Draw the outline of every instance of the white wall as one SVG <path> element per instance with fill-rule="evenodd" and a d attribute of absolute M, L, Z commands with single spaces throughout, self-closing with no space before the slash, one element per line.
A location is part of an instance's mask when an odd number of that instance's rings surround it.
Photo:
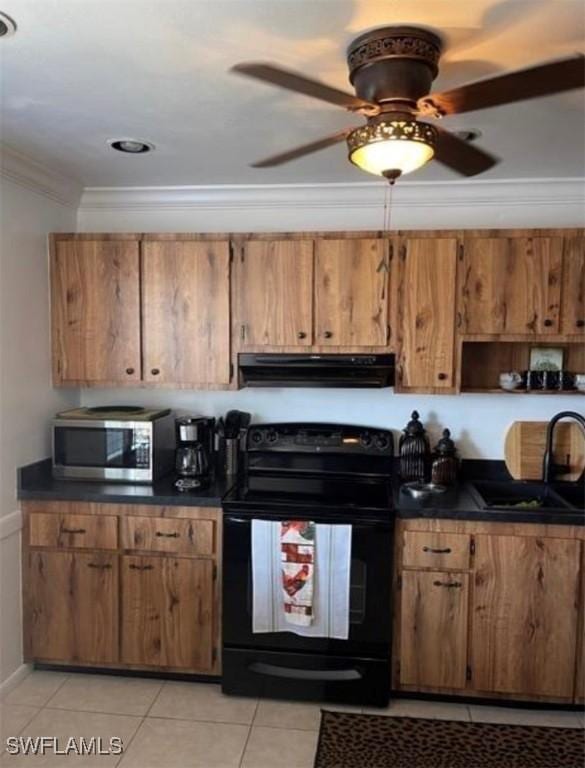
<path fill-rule="evenodd" d="M 48 421 L 58 410 L 79 402 L 79 392 L 52 389 L 50 377 L 49 299 L 48 282 L 47 234 L 52 231 L 71 231 L 75 229 L 75 208 L 63 204 L 2 176 L 0 180 L 0 684 L 12 675 L 22 664 L 20 576 L 20 514 L 17 510 L 16 487 L 16 467 L 50 455 Z"/>
<path fill-rule="evenodd" d="M 125 391 L 87 390 L 82 393 L 83 404 L 131 403 L 164 405 L 207 415 L 218 415 L 233 407 L 252 411 L 257 421 L 302 419 L 362 423 L 401 430 L 415 407 L 429 426 L 434 439 L 446 425 L 450 427 L 464 457 L 502 459 L 504 434 L 514 419 L 545 420 L 563 408 L 584 410 L 582 396 L 474 395 L 451 396 L 395 395 L 386 390 L 244 390 L 239 392 Z M 208 187 L 85 189 L 78 215 L 78 231 L 162 231 L 193 232 L 216 231 L 273 231 L 378 229 L 382 226 L 386 184 L 366 184 L 245 187 Z M 391 229 L 585 226 L 585 188 L 582 179 L 532 180 L 499 182 L 467 181 L 397 184 L 393 191 Z"/>

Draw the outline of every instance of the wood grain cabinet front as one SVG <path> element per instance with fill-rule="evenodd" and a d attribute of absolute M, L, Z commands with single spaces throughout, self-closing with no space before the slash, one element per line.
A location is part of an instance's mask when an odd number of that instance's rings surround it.
<path fill-rule="evenodd" d="M 460 297 L 460 331 L 467 334 L 514 335 L 518 334 L 547 335 L 559 333 L 563 243 L 562 237 L 474 237 L 466 238 L 460 257 L 459 273 Z"/>
<path fill-rule="evenodd" d="M 25 654 L 28 659 L 86 664 L 97 663 L 105 664 L 118 662 L 118 558 L 116 554 L 74 552 L 70 553 L 38 550 L 27 552 L 26 559 L 24 609 L 28 619 L 24 636 Z"/>
<path fill-rule="evenodd" d="M 561 317 L 561 327 L 563 334 L 581 336 L 585 341 L 585 237 L 576 235 L 570 237 L 566 237 L 564 241 L 563 266 L 563 275 Z"/>
<path fill-rule="evenodd" d="M 211 520 L 196 520 L 176 518 L 161 518 L 132 516 L 123 518 L 121 524 L 122 548 L 128 550 L 151 551 L 172 554 L 204 556 L 212 556 L 215 550 L 215 522 Z"/>
<path fill-rule="evenodd" d="M 213 564 L 210 560 L 151 556 L 123 556 L 121 560 L 122 584 L 121 610 L 122 620 L 121 660 L 124 664 L 187 669 L 202 672 L 211 672 L 214 662 L 213 627 Z"/>
<path fill-rule="evenodd" d="M 466 534 L 410 531 L 406 531 L 404 535 L 403 566 L 407 567 L 460 569 L 464 570 L 469 568 L 470 561 L 471 537 Z"/>
<path fill-rule="evenodd" d="M 445 571 L 427 571 L 409 570 L 402 573 L 402 591 L 400 677 L 401 684 L 442 688 L 464 689 L 466 684 L 469 589 L 469 575 L 465 573 Z"/>
<path fill-rule="evenodd" d="M 34 547 L 71 548 L 116 550 L 118 546 L 118 521 L 116 516 L 108 516 L 68 514 L 44 514 L 31 513 L 29 520 L 29 546 Z"/>

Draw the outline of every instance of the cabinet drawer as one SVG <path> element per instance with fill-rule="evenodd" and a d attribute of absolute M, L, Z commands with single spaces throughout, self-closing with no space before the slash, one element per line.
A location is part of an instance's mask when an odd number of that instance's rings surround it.
<path fill-rule="evenodd" d="M 470 556 L 470 536 L 466 534 L 406 531 L 404 535 L 403 565 L 427 568 L 469 569 Z"/>
<path fill-rule="evenodd" d="M 117 517 L 111 516 L 67 514 L 53 514 L 31 513 L 29 520 L 29 546 L 36 547 L 79 548 L 88 549 L 117 549 L 118 544 Z"/>
<path fill-rule="evenodd" d="M 197 520 L 178 518 L 126 517 L 121 519 L 122 547 L 127 550 L 151 551 L 189 555 L 213 555 L 215 547 L 215 541 L 214 520 Z"/>

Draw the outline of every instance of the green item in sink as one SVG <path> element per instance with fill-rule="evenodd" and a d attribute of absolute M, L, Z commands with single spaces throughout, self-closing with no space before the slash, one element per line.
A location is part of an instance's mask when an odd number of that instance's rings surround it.
<path fill-rule="evenodd" d="M 542 502 L 538 499 L 532 499 L 530 500 L 522 500 L 511 505 L 515 508 L 523 508 L 530 509 L 528 508 L 534 509 L 542 507 Z"/>

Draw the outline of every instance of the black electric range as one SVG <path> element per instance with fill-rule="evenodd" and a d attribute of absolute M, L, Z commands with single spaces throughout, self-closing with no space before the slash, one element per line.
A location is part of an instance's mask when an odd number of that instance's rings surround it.
<path fill-rule="evenodd" d="M 392 435 L 389 431 L 351 425 L 292 423 L 255 425 L 248 434 L 244 470 L 236 486 L 224 497 L 223 594 L 223 691 L 231 694 L 383 705 L 388 703 L 390 685 L 391 611 L 391 585 L 393 517 L 391 477 L 393 453 Z M 351 541 L 349 595 L 349 630 L 347 639 L 302 636 L 291 631 L 253 632 L 252 526 L 254 520 L 272 521 L 309 520 L 322 525 L 351 525 Z M 327 575 L 316 570 L 316 578 L 327 579 Z"/>

